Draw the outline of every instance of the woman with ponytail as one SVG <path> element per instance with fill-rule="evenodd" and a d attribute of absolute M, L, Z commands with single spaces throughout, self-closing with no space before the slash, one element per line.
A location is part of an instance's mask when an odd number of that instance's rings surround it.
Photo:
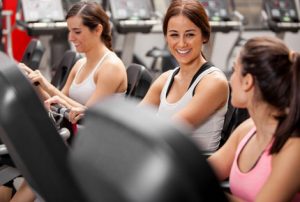
<path fill-rule="evenodd" d="M 66 16 L 67 23 L 69 31 L 69 40 L 74 46 L 78 52 L 82 53 L 86 56 L 79 60 L 72 69 L 69 75 L 65 85 L 61 91 L 56 88 L 48 82 L 46 78 L 41 74 L 39 70 L 34 71 L 22 64 L 19 66 L 24 69 L 32 83 L 39 84 L 38 86 L 45 100 L 53 96 L 56 96 L 47 103 L 59 102 L 68 108 L 79 109 L 76 111 L 82 111 L 96 102 L 105 97 L 114 94 L 118 94 L 125 95 L 127 88 L 127 78 L 126 69 L 122 61 L 112 50 L 112 43 L 111 30 L 108 16 L 98 3 L 94 2 L 78 2 L 71 7 Z M 71 113 L 70 116 L 71 121 L 75 122 L 82 117 L 82 113 Z"/>
<path fill-rule="evenodd" d="M 126 69 L 123 63 L 112 50 L 112 43 L 111 30 L 108 17 L 105 12 L 98 3 L 86 2 L 78 2 L 71 7 L 67 14 L 66 18 L 69 31 L 69 40 L 75 47 L 78 52 L 83 53 L 85 57 L 77 61 L 68 76 L 67 82 L 61 91 L 53 86 L 38 70 L 33 71 L 28 67 L 23 64 L 19 65 L 32 83 L 36 84 L 38 89 L 41 94 L 43 99 L 48 99 L 46 104 L 57 103 L 62 104 L 68 108 L 73 109 L 70 113 L 70 121 L 74 123 L 78 121 L 83 115 L 85 109 L 105 97 L 115 94 L 125 95 L 127 88 L 127 78 Z M 32 202 L 36 200 L 36 195 L 24 180 L 15 195 L 10 187 L 0 186 L 0 202 L 11 201 Z"/>
<path fill-rule="evenodd" d="M 247 108 L 251 118 L 240 125 L 233 133 L 223 147 L 210 157 L 209 161 L 215 170 L 220 180 L 224 180 L 229 177 L 231 194 L 227 194 L 232 201 L 300 201 L 300 177 L 299 173 L 300 165 L 300 93 L 299 89 L 300 83 L 300 58 L 299 54 L 288 49 L 286 45 L 279 39 L 271 37 L 256 37 L 247 41 L 236 60 L 234 66 L 234 71 L 231 77 L 230 81 L 232 88 L 232 101 L 233 106 L 241 108 Z"/>

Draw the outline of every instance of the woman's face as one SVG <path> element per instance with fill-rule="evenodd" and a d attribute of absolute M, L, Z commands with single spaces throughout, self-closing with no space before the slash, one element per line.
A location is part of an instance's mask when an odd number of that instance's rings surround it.
<path fill-rule="evenodd" d="M 244 77 L 243 77 L 241 72 L 242 70 L 242 65 L 240 59 L 240 57 L 238 56 L 235 61 L 233 67 L 233 72 L 230 78 L 231 92 L 231 104 L 235 107 L 242 108 L 246 107 L 245 104 L 246 100 L 245 98 L 245 94 L 243 88 L 243 81 Z"/>
<path fill-rule="evenodd" d="M 92 49 L 97 43 L 98 45 L 101 40 L 100 41 L 100 36 L 96 31 L 92 31 L 86 26 L 82 24 L 82 18 L 79 16 L 74 16 L 67 19 L 67 23 L 69 31 L 69 35 L 68 38 L 70 42 L 72 42 L 78 52 L 85 53 Z"/>
<path fill-rule="evenodd" d="M 196 59 L 201 57 L 202 44 L 205 39 L 203 38 L 201 29 L 198 27 L 190 20 L 186 17 L 182 15 L 177 15 L 179 16 L 174 16 L 170 18 L 167 29 L 166 38 L 170 52 L 175 57 L 177 61 L 180 65 L 185 64 L 189 64 Z"/>

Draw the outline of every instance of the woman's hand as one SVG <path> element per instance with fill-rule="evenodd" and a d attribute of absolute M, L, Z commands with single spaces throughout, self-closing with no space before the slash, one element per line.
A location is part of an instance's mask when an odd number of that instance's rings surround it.
<path fill-rule="evenodd" d="M 72 107 L 69 113 L 69 121 L 74 124 L 75 123 L 76 123 L 85 115 L 84 113 L 87 108 L 88 107 L 83 106 L 81 107 Z"/>
<path fill-rule="evenodd" d="M 63 106 L 67 108 L 69 108 L 69 107 L 66 101 L 61 98 L 62 97 L 56 96 L 54 96 L 50 98 L 45 101 L 44 100 L 44 104 L 47 110 L 50 110 L 51 105 L 58 104 Z"/>
<path fill-rule="evenodd" d="M 33 70 L 31 69 L 23 63 L 19 63 L 18 66 L 21 70 L 33 84 L 37 86 L 37 85 L 47 92 L 49 92 L 51 85 L 47 79 L 43 76 L 39 70 Z"/>
<path fill-rule="evenodd" d="M 26 76 L 33 72 L 33 70 L 31 69 L 23 63 L 19 63 L 18 66 L 20 69 Z"/>
<path fill-rule="evenodd" d="M 88 107 L 83 106 L 79 106 L 73 107 L 68 104 L 65 100 L 58 96 L 54 96 L 48 99 L 44 102 L 45 106 L 48 110 L 50 110 L 50 106 L 54 104 L 58 104 L 63 106 L 69 109 L 70 110 L 69 115 L 69 121 L 74 124 L 75 123 L 77 123 L 84 115 L 84 113 L 87 108 Z"/>
<path fill-rule="evenodd" d="M 37 86 L 37 85 L 47 92 L 49 92 L 52 85 L 49 82 L 42 74 L 39 70 L 36 70 L 31 72 L 27 75 L 29 79 L 30 79 L 33 84 Z"/>

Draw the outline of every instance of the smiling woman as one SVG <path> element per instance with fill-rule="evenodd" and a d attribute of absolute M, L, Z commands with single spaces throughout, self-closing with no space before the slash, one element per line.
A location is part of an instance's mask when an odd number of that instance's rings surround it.
<path fill-rule="evenodd" d="M 215 151 L 219 146 L 224 119 L 225 114 L 227 110 L 227 105 L 229 90 L 227 79 L 221 70 L 215 67 L 206 60 L 202 50 L 203 44 L 209 42 L 210 32 L 209 22 L 204 8 L 198 0 L 173 0 L 170 5 L 165 16 L 163 24 L 163 32 L 170 51 L 177 61 L 179 65 L 179 67 L 164 73 L 155 81 L 142 101 L 141 105 L 148 104 L 158 106 L 158 115 L 182 121 L 191 125 L 194 129 L 192 136 L 196 143 L 200 145 L 201 149 L 208 151 Z"/>
<path fill-rule="evenodd" d="M 84 2 L 78 2 L 71 7 L 67 14 L 66 18 L 69 31 L 69 41 L 73 43 L 77 51 L 86 55 L 76 63 L 72 69 L 64 86 L 61 91 L 56 88 L 48 82 L 42 74 L 38 70 L 34 71 L 24 65 L 20 65 L 26 72 L 31 82 L 40 84 L 37 86 L 45 100 L 55 95 L 57 99 L 51 99 L 50 102 L 58 102 L 64 105 L 68 108 L 76 108 L 76 113 L 71 113 L 70 120 L 75 123 L 81 116 L 77 114 L 83 111 L 88 107 L 105 97 L 114 94 L 118 94 L 125 95 L 127 88 L 127 80 L 126 69 L 123 63 L 112 50 L 112 43 L 111 30 L 109 22 L 109 18 L 105 12 L 98 3 Z"/>
<path fill-rule="evenodd" d="M 25 72 L 27 76 L 36 87 L 44 99 L 48 99 L 48 106 L 52 103 L 59 103 L 70 109 L 72 109 L 69 116 L 70 121 L 74 123 L 78 121 L 83 115 L 84 110 L 88 107 L 94 104 L 105 97 L 115 94 L 125 96 L 127 88 L 127 78 L 126 69 L 123 63 L 112 50 L 111 45 L 111 33 L 109 19 L 105 12 L 98 3 L 84 2 L 78 2 L 71 7 L 67 14 L 66 18 L 69 31 L 69 39 L 74 45 L 78 52 L 84 53 L 85 57 L 77 62 L 72 69 L 64 86 L 61 91 L 53 86 L 38 70 L 33 71 L 28 67 L 23 64 L 18 65 Z M 20 201 L 34 201 L 35 195 L 25 181 L 21 186 L 21 189 L 14 195 L 13 200 Z M 0 194 L 5 191 L 9 198 L 11 194 L 9 190 L 2 186 L 0 189 Z"/>

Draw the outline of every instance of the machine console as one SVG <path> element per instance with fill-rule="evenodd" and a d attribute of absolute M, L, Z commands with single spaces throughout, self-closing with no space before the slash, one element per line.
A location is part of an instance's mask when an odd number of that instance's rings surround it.
<path fill-rule="evenodd" d="M 121 33 L 136 32 L 141 32 L 146 33 L 150 32 L 153 25 L 157 23 L 157 21 L 153 20 L 152 19 L 154 13 L 154 9 L 152 4 L 151 1 L 147 0 L 111 0 L 110 2 L 110 6 L 112 14 L 112 18 L 113 22 L 116 26 L 117 30 Z"/>
<path fill-rule="evenodd" d="M 230 4 L 229 0 L 200 0 L 201 3 L 204 7 L 209 18 L 211 27 L 213 31 L 227 32 L 231 30 L 240 26 L 241 26 L 241 22 L 232 19 L 232 15 L 231 13 L 233 9 L 231 4 Z"/>
<path fill-rule="evenodd" d="M 67 25 L 66 24 L 65 19 L 62 2 L 61 0 L 22 0 L 22 5 L 24 20 L 23 22 L 19 20 L 18 23 L 28 29 L 28 35 L 35 35 L 48 34 L 53 31 L 56 32 L 61 29 L 66 29 Z"/>
<path fill-rule="evenodd" d="M 285 31 L 293 31 L 297 32 L 300 28 L 299 17 L 299 12 L 297 9 L 295 0 L 264 0 L 263 3 L 263 7 L 266 14 L 268 26 L 270 27 L 270 29 L 276 32 Z"/>

